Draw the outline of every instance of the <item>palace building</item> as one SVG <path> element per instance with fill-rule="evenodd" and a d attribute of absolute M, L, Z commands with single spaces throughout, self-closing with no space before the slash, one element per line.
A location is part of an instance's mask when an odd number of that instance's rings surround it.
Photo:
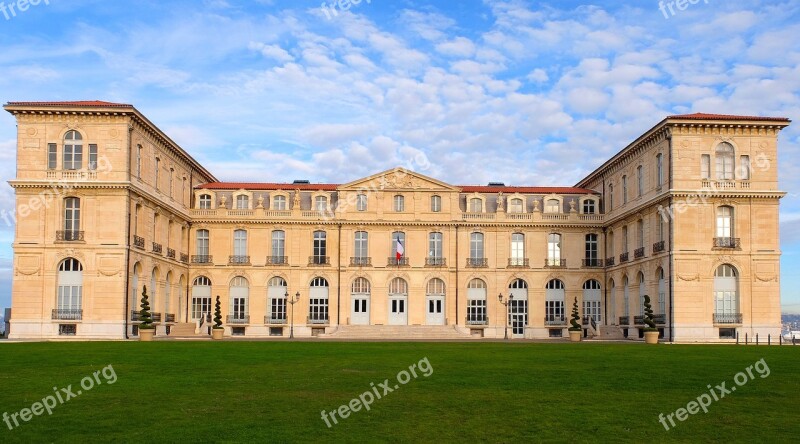
<path fill-rule="evenodd" d="M 779 199 L 777 157 L 778 133 L 791 122 L 785 118 L 699 114 L 668 116 L 573 186 L 555 187 L 450 184 L 400 167 L 342 184 L 322 184 L 280 177 L 276 183 L 222 183 L 130 104 L 94 102 L 9 102 L 3 107 L 18 120 L 17 175 L 10 183 L 16 192 L 17 218 L 14 251 L 10 338 L 120 339 L 137 337 L 140 294 L 146 285 L 159 337 L 205 334 L 205 322 L 219 295 L 226 336 L 406 337 L 545 338 L 565 337 L 572 305 L 578 303 L 585 336 L 610 339 L 641 338 L 644 296 L 649 294 L 664 341 L 705 342 L 780 334 Z"/>

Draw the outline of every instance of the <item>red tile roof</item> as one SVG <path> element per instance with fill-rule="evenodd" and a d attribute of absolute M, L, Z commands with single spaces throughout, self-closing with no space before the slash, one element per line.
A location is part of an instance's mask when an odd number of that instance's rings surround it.
<path fill-rule="evenodd" d="M 73 101 L 51 102 L 8 102 L 6 106 L 33 106 L 56 107 L 103 107 L 114 108 L 131 107 L 133 105 L 94 100 L 96 101 Z"/>
<path fill-rule="evenodd" d="M 785 121 L 789 123 L 790 119 L 783 117 L 770 117 L 748 116 L 726 115 L 722 114 L 692 113 L 694 114 L 676 115 L 668 116 L 667 119 L 707 120 L 744 120 L 767 121 Z"/>
<path fill-rule="evenodd" d="M 292 190 L 299 189 L 303 191 L 334 191 L 341 185 L 335 184 L 304 184 L 282 183 L 248 183 L 226 182 L 205 183 L 196 188 L 201 189 L 226 190 L 237 190 L 241 189 L 258 191 L 259 190 Z M 597 194 L 595 191 L 587 189 L 570 187 L 524 187 L 502 186 L 456 186 L 466 193 L 495 193 L 499 192 L 508 193 L 539 194 Z"/>

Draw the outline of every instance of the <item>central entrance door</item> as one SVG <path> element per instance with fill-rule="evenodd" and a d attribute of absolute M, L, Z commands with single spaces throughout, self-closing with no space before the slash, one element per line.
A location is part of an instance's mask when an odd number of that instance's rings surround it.
<path fill-rule="evenodd" d="M 512 338 L 523 338 L 528 319 L 528 287 L 526 282 L 521 279 L 516 279 L 509 287 L 509 293 L 513 298 L 508 305 L 509 317 L 508 321 L 512 331 Z"/>
<path fill-rule="evenodd" d="M 360 278 L 355 279 L 352 285 L 351 297 L 352 303 L 352 309 L 350 321 L 352 325 L 370 325 L 370 285 L 366 278 Z"/>
<path fill-rule="evenodd" d="M 433 278 L 428 282 L 426 294 L 426 325 L 444 325 L 445 323 L 444 307 L 445 301 L 445 286 L 443 281 L 437 278 Z"/>
<path fill-rule="evenodd" d="M 388 325 L 408 325 L 408 320 L 407 306 L 408 298 L 408 287 L 406 281 L 401 278 L 395 278 L 390 283 L 388 300 L 389 304 L 389 308 Z"/>

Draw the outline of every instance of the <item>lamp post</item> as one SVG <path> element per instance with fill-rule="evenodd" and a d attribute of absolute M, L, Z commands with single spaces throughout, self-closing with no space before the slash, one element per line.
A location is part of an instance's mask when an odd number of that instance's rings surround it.
<path fill-rule="evenodd" d="M 290 299 L 289 297 L 288 290 L 285 294 L 285 295 L 286 300 L 291 304 L 291 308 L 290 329 L 290 339 L 293 339 L 293 307 L 295 303 L 299 301 L 300 297 L 300 295 L 299 291 L 296 293 L 294 297 Z"/>
<path fill-rule="evenodd" d="M 508 338 L 507 330 L 508 324 L 508 317 L 509 313 L 508 308 L 509 303 L 513 300 L 513 294 L 508 295 L 508 300 L 504 301 L 504 297 L 501 292 L 498 296 L 499 302 L 506 307 L 506 313 L 504 333 L 504 339 L 507 340 Z"/>

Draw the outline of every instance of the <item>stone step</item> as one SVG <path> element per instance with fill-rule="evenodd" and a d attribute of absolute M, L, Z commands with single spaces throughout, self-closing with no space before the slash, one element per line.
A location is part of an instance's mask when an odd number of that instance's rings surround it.
<path fill-rule="evenodd" d="M 321 338 L 344 339 L 467 339 L 472 337 L 470 335 L 457 330 L 454 326 L 399 326 L 372 325 L 368 326 L 339 326 L 333 333 L 318 336 Z"/>
<path fill-rule="evenodd" d="M 208 336 L 204 335 L 195 334 L 196 324 L 194 323 L 177 323 L 173 324 L 170 330 L 170 337 L 195 337 Z"/>

